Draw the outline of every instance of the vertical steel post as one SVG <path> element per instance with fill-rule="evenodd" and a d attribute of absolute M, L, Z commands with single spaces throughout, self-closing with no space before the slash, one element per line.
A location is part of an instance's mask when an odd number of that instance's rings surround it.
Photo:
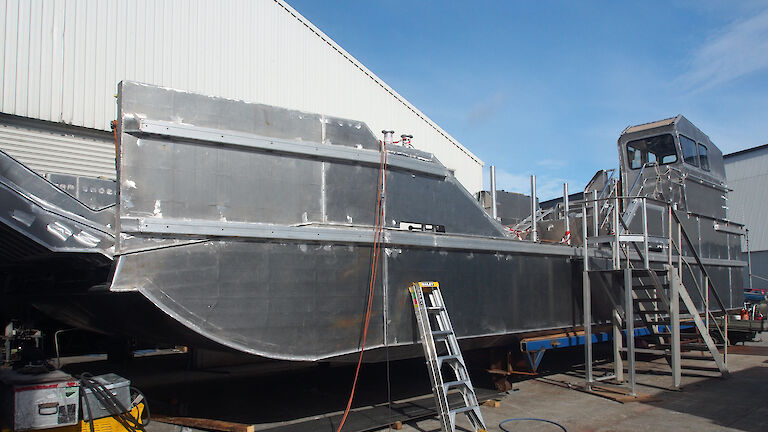
<path fill-rule="evenodd" d="M 635 341 L 633 307 L 632 276 L 632 268 L 625 268 L 623 273 L 624 279 L 625 303 L 625 320 L 627 347 L 628 370 L 631 395 L 635 397 L 636 393 L 635 358 Z"/>
<path fill-rule="evenodd" d="M 667 232 L 668 238 L 668 264 L 671 268 L 672 264 L 672 252 L 673 248 L 672 229 L 672 216 L 671 212 L 673 211 L 669 205 L 667 214 L 668 222 L 668 228 Z"/>
<path fill-rule="evenodd" d="M 751 261 L 751 252 L 749 244 L 749 229 L 745 229 L 745 245 L 747 250 L 748 266 L 748 281 L 749 285 L 748 288 L 751 289 L 754 287 L 752 281 L 753 279 Z"/>
<path fill-rule="evenodd" d="M 491 215 L 494 220 L 498 220 L 497 211 L 497 203 L 496 180 L 496 175 L 495 166 L 491 165 L 490 168 L 490 182 L 491 204 Z"/>
<path fill-rule="evenodd" d="M 537 219 L 536 187 L 536 179 L 535 175 L 531 175 L 531 231 L 531 238 L 533 242 L 538 242 Z"/>
<path fill-rule="evenodd" d="M 599 228 L 600 208 L 597 200 L 598 196 L 598 192 L 594 189 L 592 196 L 593 200 L 593 235 L 598 237 L 599 233 Z"/>
<path fill-rule="evenodd" d="M 383 299 L 388 299 L 388 260 L 386 250 L 386 245 L 378 253 L 383 253 L 381 272 L 382 282 Z M 386 191 L 386 168 L 382 170 L 380 179 L 381 185 L 381 223 L 382 227 L 386 226 L 386 201 L 387 196 Z M 383 334 L 384 344 L 388 349 L 389 328 L 388 330 L 389 320 L 388 302 L 384 301 L 382 305 L 383 327 Z M 393 141 L 393 136 L 394 131 L 389 131 L 383 130 L 385 146 L 380 150 L 385 153 Z M 386 234 L 386 230 L 382 234 L 382 242 Z"/>
<path fill-rule="evenodd" d="M 729 318 L 728 313 L 724 311 L 724 333 L 723 338 L 724 336 L 723 357 L 723 365 L 727 371 L 727 360 L 729 340 L 728 335 L 728 326 Z"/>
<path fill-rule="evenodd" d="M 564 204 L 564 219 L 565 229 L 566 243 L 571 246 L 571 241 L 570 224 L 569 219 L 570 207 L 568 189 L 568 184 L 564 182 L 563 186 Z"/>
<path fill-rule="evenodd" d="M 613 306 L 612 318 L 613 330 L 613 346 L 614 372 L 616 383 L 621 383 L 624 381 L 623 372 L 623 362 L 621 354 L 622 342 L 621 320 L 618 309 L 618 304 Z M 615 278 L 615 274 L 611 276 Z"/>
<path fill-rule="evenodd" d="M 683 277 L 683 258 L 682 235 L 682 223 L 680 220 L 677 225 L 677 239 L 679 255 L 678 256 L 678 274 L 681 282 Z"/>
<path fill-rule="evenodd" d="M 592 359 L 592 345 L 591 322 L 591 291 L 589 271 L 589 258 L 587 228 L 587 203 L 583 203 L 582 211 L 583 239 L 583 276 L 582 280 L 583 308 L 583 318 L 585 350 L 585 373 L 586 389 L 590 391 L 593 382 Z"/>
<path fill-rule="evenodd" d="M 612 220 L 614 234 L 613 251 L 613 265 L 615 270 L 620 269 L 620 260 L 619 255 L 620 241 L 619 218 L 619 212 L 618 197 L 614 197 L 613 202 Z"/>
<path fill-rule="evenodd" d="M 670 309 L 669 313 L 670 319 L 671 341 L 671 364 L 673 375 L 674 388 L 679 388 L 681 384 L 681 349 L 680 330 L 679 309 L 680 299 L 679 294 L 681 279 L 672 274 L 673 269 L 668 267 L 668 278 L 670 282 L 670 296 L 669 294 Z"/>
<path fill-rule="evenodd" d="M 646 197 L 642 197 L 642 222 L 643 226 L 644 248 L 644 268 L 650 268 L 649 261 L 649 239 L 647 217 L 647 212 Z"/>
<path fill-rule="evenodd" d="M 704 284 L 705 306 L 705 326 L 708 332 L 709 330 L 709 317 L 710 313 L 709 298 L 709 277 L 706 275 L 704 275 Z"/>

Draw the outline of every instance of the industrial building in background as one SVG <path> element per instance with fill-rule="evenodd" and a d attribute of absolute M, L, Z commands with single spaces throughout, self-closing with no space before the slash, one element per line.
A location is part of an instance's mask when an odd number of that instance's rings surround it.
<path fill-rule="evenodd" d="M 114 192 L 109 183 L 87 184 L 77 176 L 115 178 L 115 154 L 110 122 L 117 117 L 115 97 L 119 81 L 131 80 L 209 95 L 254 102 L 363 121 L 374 131 L 394 127 L 415 137 L 412 142 L 416 148 L 433 153 L 471 193 L 482 189 L 482 161 L 282 0 L 171 2 L 96 1 L 62 2 L 8 0 L 0 5 L 0 149 L 61 186 L 84 193 L 80 200 L 97 201 Z"/>
<path fill-rule="evenodd" d="M 768 144 L 724 155 L 724 163 L 729 185 L 734 190 L 728 194 L 728 215 L 731 220 L 743 221 L 749 231 L 748 236 L 751 266 L 751 280 L 744 284 L 756 289 L 768 289 L 768 203 L 765 199 L 766 190 L 768 190 Z M 747 238 L 743 238 L 742 243 L 742 252 L 747 253 Z M 749 279 L 750 275 L 745 275 Z"/>

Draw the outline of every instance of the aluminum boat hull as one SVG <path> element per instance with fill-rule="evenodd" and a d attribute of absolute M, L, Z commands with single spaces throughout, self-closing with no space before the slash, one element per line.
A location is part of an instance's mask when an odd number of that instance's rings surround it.
<path fill-rule="evenodd" d="M 98 331 L 136 336 L 147 340 L 238 351 L 273 359 L 311 361 L 349 358 L 359 351 L 370 274 L 381 147 L 365 123 L 218 98 L 128 82 L 119 85 L 117 205 L 95 212 L 3 154 L 1 235 L 23 252 L 4 254 L 0 272 L 5 280 L 4 297 L 30 304 L 65 323 Z M 523 242 L 511 237 L 506 228 L 492 218 L 432 154 L 395 146 L 388 151 L 383 250 L 376 280 L 366 360 L 422 355 L 408 287 L 415 280 L 439 280 L 458 337 L 467 348 L 507 345 L 519 335 L 575 328 L 581 324 L 581 249 L 570 245 Z M 735 257 L 706 257 L 713 279 L 732 308 L 741 305 L 742 288 L 736 284 L 744 264 Z M 606 298 L 596 298 L 593 310 L 597 320 L 606 319 L 610 306 Z M 660 266 L 667 258 L 656 253 L 651 260 Z"/>

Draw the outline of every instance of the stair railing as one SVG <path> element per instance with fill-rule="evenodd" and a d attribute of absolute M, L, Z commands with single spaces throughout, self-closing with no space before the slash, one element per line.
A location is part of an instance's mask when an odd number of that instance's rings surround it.
<path fill-rule="evenodd" d="M 681 281 L 682 279 L 683 264 L 686 265 L 701 297 L 704 302 L 704 306 L 707 325 L 707 331 L 710 331 L 709 323 L 711 318 L 723 342 L 723 363 L 727 365 L 728 329 L 728 315 L 727 310 L 720 296 L 712 283 L 712 279 L 708 272 L 685 229 L 677 212 L 670 205 L 669 210 L 669 220 L 670 230 L 669 234 L 670 242 L 669 260 L 672 264 L 672 245 L 678 253 L 678 273 Z M 702 290 L 691 265 L 684 257 L 682 249 L 683 243 L 683 239 L 687 245 L 691 255 L 704 278 L 704 289 Z M 710 307 L 710 290 L 713 295 L 720 314 L 723 314 L 723 327 L 721 327 L 715 315 Z M 677 228 L 679 241 L 675 242 L 671 232 L 673 218 Z"/>

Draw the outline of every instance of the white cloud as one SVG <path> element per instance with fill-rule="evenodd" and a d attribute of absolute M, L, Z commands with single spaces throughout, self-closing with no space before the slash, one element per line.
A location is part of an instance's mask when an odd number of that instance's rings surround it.
<path fill-rule="evenodd" d="M 734 80 L 742 76 L 768 68 L 768 8 L 750 18 L 734 23 L 718 34 L 708 40 L 694 52 L 690 61 L 690 69 L 678 79 L 684 87 L 691 89 L 705 89 Z"/>
<path fill-rule="evenodd" d="M 563 168 L 567 165 L 567 161 L 562 160 L 550 159 L 543 159 L 539 161 L 536 164 L 549 169 L 559 169 Z"/>

